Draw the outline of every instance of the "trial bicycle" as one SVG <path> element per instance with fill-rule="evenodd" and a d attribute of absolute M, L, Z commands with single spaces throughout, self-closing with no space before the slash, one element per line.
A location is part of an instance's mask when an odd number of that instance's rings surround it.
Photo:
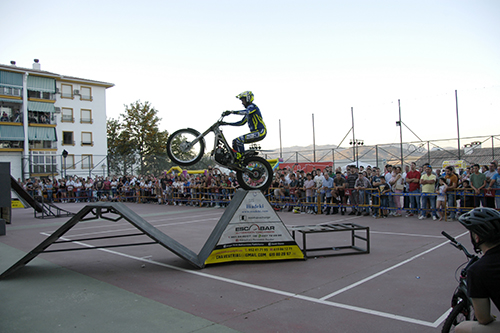
<path fill-rule="evenodd" d="M 461 270 L 459 278 L 457 280 L 459 284 L 454 293 L 451 302 L 452 310 L 444 322 L 442 330 L 443 333 L 454 332 L 457 325 L 462 321 L 475 320 L 472 301 L 467 294 L 467 286 L 466 281 L 467 275 L 467 271 L 472 264 L 479 260 L 478 256 L 469 253 L 465 247 L 454 238 L 445 232 L 443 230 L 441 234 L 450 240 L 450 244 L 465 254 L 468 259 L 468 261 L 457 268 L 457 272 L 464 264 L 466 266 Z"/>
<path fill-rule="evenodd" d="M 240 187 L 246 190 L 258 190 L 265 191 L 270 187 L 273 177 L 273 171 L 269 162 L 263 158 L 258 156 L 257 150 L 248 150 L 238 159 L 236 154 L 226 140 L 219 126 L 226 124 L 222 121 L 225 116 L 223 113 L 220 118 L 204 132 L 201 135 L 197 130 L 190 128 L 181 129 L 176 131 L 170 135 L 167 141 L 167 154 L 172 161 L 177 164 L 183 166 L 188 166 L 198 163 L 202 158 L 206 147 L 205 138 L 212 131 L 215 136 L 213 149 L 210 154 L 211 158 L 219 165 L 235 171 L 238 183 Z"/>

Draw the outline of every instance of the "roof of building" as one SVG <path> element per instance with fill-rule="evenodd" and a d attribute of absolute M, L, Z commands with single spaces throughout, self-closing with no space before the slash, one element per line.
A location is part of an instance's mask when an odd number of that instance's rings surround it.
<path fill-rule="evenodd" d="M 106 88 L 114 87 L 114 84 L 106 82 L 87 79 L 70 76 L 63 75 L 46 71 L 29 68 L 25 68 L 14 65 L 4 65 L 0 64 L 0 70 L 4 70 L 12 72 L 23 73 L 29 73 L 27 74 L 53 78 L 60 81 L 74 82 L 85 83 L 94 85 L 103 86 Z"/>

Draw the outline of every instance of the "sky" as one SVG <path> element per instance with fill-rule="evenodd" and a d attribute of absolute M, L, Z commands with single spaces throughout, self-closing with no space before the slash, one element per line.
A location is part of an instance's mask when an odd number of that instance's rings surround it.
<path fill-rule="evenodd" d="M 398 126 L 400 104 L 404 142 L 422 140 L 457 138 L 457 126 L 455 89 L 458 97 L 459 129 L 461 137 L 499 135 L 500 117 L 500 0 L 453 1 L 357 0 L 349 1 L 241 0 L 143 1 L 18 1 L 0 2 L 1 21 L 0 63 L 9 65 L 12 59 L 21 67 L 31 68 L 34 58 L 40 59 L 41 69 L 59 74 L 113 83 L 114 87 L 107 90 L 107 118 L 119 119 L 127 104 L 149 101 L 158 111 L 160 129 L 171 133 L 178 129 L 188 127 L 203 131 L 216 120 L 224 110 L 241 110 L 243 105 L 234 97 L 240 92 L 251 90 L 266 122 L 269 134 L 261 143 L 262 149 L 296 146 L 318 145 L 339 144 L 349 148 L 353 109 L 355 137 L 369 145 L 401 141 Z M 224 133 L 229 140 L 248 131 L 248 127 L 224 127 Z M 240 120 L 234 114 L 228 121 Z"/>

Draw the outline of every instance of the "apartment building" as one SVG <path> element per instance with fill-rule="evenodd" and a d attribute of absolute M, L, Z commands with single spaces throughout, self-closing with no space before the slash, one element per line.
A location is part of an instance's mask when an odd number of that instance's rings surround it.
<path fill-rule="evenodd" d="M 86 176 L 107 174 L 106 156 L 107 152 L 106 117 L 106 89 L 115 86 L 109 83 L 57 74 L 41 70 L 40 62 L 35 58 L 32 68 L 18 67 L 14 61 L 9 65 L 0 65 L 0 162 L 11 162 L 11 175 L 16 178 L 43 177 Z"/>

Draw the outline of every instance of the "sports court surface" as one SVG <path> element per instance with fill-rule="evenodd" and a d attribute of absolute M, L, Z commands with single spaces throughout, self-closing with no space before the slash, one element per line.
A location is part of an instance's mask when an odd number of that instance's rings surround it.
<path fill-rule="evenodd" d="M 349 222 L 370 227 L 371 253 L 367 254 L 280 261 L 227 263 L 207 266 L 200 271 L 159 244 L 94 250 L 48 253 L 42 254 L 22 268 L 0 281 L 0 332 L 291 332 L 438 332 L 449 308 L 452 294 L 456 286 L 455 271 L 465 260 L 465 256 L 453 247 L 439 234 L 443 229 L 471 249 L 468 235 L 458 222 L 442 222 L 401 217 L 378 219 L 359 216 L 293 214 L 289 212 L 279 212 L 280 219 L 288 226 L 310 224 Z M 126 205 L 154 226 L 198 254 L 225 209 L 131 203 Z M 34 219 L 32 209 L 12 209 L 12 225 L 7 225 L 7 236 L 0 236 L 0 273 L 9 268 L 70 218 Z M 94 220 L 79 223 L 63 237 L 68 240 L 130 233 L 137 229 L 123 219 L 117 222 Z M 308 238 L 309 246 L 341 246 L 350 241 L 347 233 L 312 234 Z M 132 239 L 111 239 L 64 245 L 74 247 L 147 241 L 146 235 Z M 77 213 L 86 203 L 70 203 L 61 207 Z M 302 247 L 301 239 L 296 242 Z"/>

